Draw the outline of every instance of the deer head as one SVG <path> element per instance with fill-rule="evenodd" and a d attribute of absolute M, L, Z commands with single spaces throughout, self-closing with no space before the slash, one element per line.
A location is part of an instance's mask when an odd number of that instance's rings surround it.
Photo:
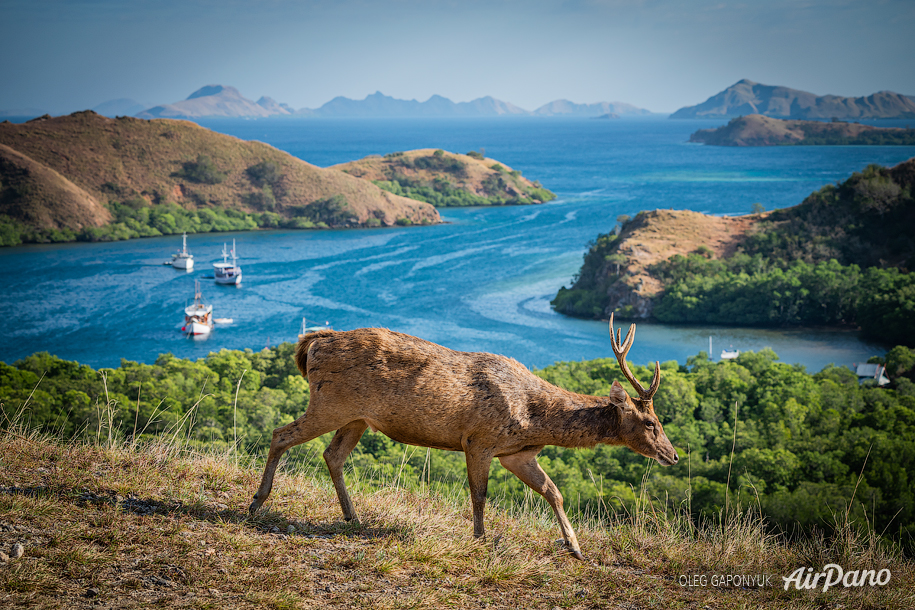
<path fill-rule="evenodd" d="M 656 361 L 655 371 L 650 387 L 646 390 L 632 374 L 626 362 L 626 356 L 633 343 L 636 324 L 632 323 L 624 341 L 620 341 L 621 329 L 617 329 L 614 337 L 613 314 L 611 314 L 610 321 L 611 346 L 620 366 L 623 374 L 638 394 L 638 398 L 631 398 L 619 382 L 614 381 L 611 387 L 610 396 L 611 402 L 621 411 L 619 440 L 634 451 L 647 457 L 655 459 L 661 464 L 667 466 L 675 464 L 679 461 L 679 456 L 664 432 L 660 422 L 653 409 L 653 397 L 659 386 L 661 375 L 659 362 Z"/>

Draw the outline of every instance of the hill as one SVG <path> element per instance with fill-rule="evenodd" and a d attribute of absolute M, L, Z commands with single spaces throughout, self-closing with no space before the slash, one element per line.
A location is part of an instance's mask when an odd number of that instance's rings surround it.
<path fill-rule="evenodd" d="M 830 95 L 822 96 L 785 87 L 765 85 L 743 79 L 700 104 L 682 108 L 673 113 L 670 118 L 721 118 L 756 114 L 785 119 L 826 119 L 911 118 L 915 117 L 915 100 L 907 96 L 887 91 L 883 91 L 867 96 L 853 98 Z"/>
<path fill-rule="evenodd" d="M 600 234 L 586 255 L 580 273 L 570 288 L 561 288 L 552 305 L 561 313 L 598 318 L 616 315 L 673 323 L 694 322 L 763 326 L 824 325 L 860 327 L 869 339 L 915 346 L 915 273 L 915 243 L 910 228 L 915 225 L 915 158 L 890 169 L 872 165 L 837 186 L 825 186 L 794 207 L 763 214 L 733 218 L 717 218 L 692 212 L 659 210 L 640 213 L 617 233 Z"/>
<path fill-rule="evenodd" d="M 398 99 L 383 94 L 379 91 L 360 100 L 355 100 L 341 96 L 335 98 L 316 109 L 309 111 L 311 115 L 322 117 L 372 117 L 376 118 L 409 117 L 485 116 L 516 115 L 528 114 L 525 110 L 511 104 L 488 96 L 467 102 L 456 103 L 445 97 L 434 95 L 424 102 Z"/>
<path fill-rule="evenodd" d="M 496 205 L 541 203 L 555 198 L 554 194 L 544 188 L 537 182 L 532 182 L 516 171 L 474 151 L 465 155 L 430 149 L 391 153 L 383 157 L 375 156 L 331 167 L 348 174 L 371 181 L 378 186 L 390 192 L 433 204 L 437 207 L 480 205 Z"/>
<path fill-rule="evenodd" d="M 149 106 L 128 98 L 119 98 L 104 102 L 92 108 L 93 111 L 101 115 L 110 117 L 125 116 L 131 116 L 143 111 Z"/>
<path fill-rule="evenodd" d="M 345 523 L 321 456 L 334 435 L 330 432 L 286 453 L 267 504 L 252 517 L 247 510 L 274 427 L 289 423 L 306 409 L 311 390 L 294 365 L 294 345 L 285 343 L 264 350 L 221 350 L 194 361 L 161 354 L 152 365 L 122 360 L 119 367 L 98 370 L 40 352 L 0 369 L 0 552 L 0 603 L 5 607 L 201 607 L 250 608 L 349 607 L 642 608 L 648 594 L 658 607 L 910 608 L 914 574 L 911 558 L 915 508 L 906 476 L 915 466 L 913 351 L 896 347 L 887 355 L 888 389 L 860 383 L 847 367 L 829 367 L 814 375 L 780 361 L 771 350 L 741 354 L 737 361 L 711 362 L 703 352 L 683 365 L 666 361 L 655 402 L 657 414 L 685 460 L 663 470 L 625 447 L 601 445 L 592 449 L 543 448 L 541 463 L 562 491 L 587 561 L 577 562 L 553 542 L 559 527 L 548 505 L 496 462 L 489 471 L 488 539 L 473 540 L 463 456 L 458 452 L 410 448 L 368 431 L 347 460 L 346 476 L 360 520 Z M 606 395 L 614 381 L 626 383 L 615 358 L 557 363 L 535 374 L 570 391 Z M 780 577 L 831 563 L 852 571 L 891 569 L 891 585 L 785 591 Z M 687 576 L 771 574 L 770 585 L 686 586 Z M 630 362 L 634 376 L 646 380 L 651 369 Z"/>
<path fill-rule="evenodd" d="M 146 119 L 165 118 L 194 119 L 199 118 L 265 117 L 290 114 L 289 110 L 282 107 L 269 98 L 260 98 L 264 104 L 254 102 L 242 96 L 236 88 L 222 85 L 208 85 L 197 90 L 185 100 L 171 104 L 156 106 L 140 112 L 135 116 Z"/>
<path fill-rule="evenodd" d="M 775 119 L 757 114 L 732 119 L 727 125 L 714 129 L 699 130 L 691 135 L 689 141 L 720 146 L 758 146 L 805 145 L 915 145 L 915 129 L 883 128 L 839 121 L 830 122 Z"/>
<path fill-rule="evenodd" d="M 164 218 L 153 234 L 179 231 L 174 215 L 197 214 L 188 231 L 205 230 L 199 223 L 215 213 L 232 216 L 255 215 L 268 226 L 283 222 L 291 226 L 373 226 L 439 222 L 438 214 L 431 206 L 383 191 L 371 183 L 335 170 L 319 168 L 260 142 L 246 142 L 182 121 L 103 117 L 89 110 L 58 118 L 45 117 L 22 124 L 0 123 L 0 143 L 19 155 L 6 154 L 2 182 L 6 186 L 12 174 L 27 168 L 30 175 L 48 177 L 49 189 L 68 190 L 73 196 L 59 201 L 52 190 L 23 188 L 11 197 L 12 187 L 5 186 L 1 215 L 41 230 L 62 226 L 77 232 L 88 224 L 96 226 L 108 216 L 94 207 L 100 204 L 116 205 L 120 222 L 129 227 L 129 221 L 147 223 L 166 206 L 173 218 Z M 55 209 L 56 225 L 37 210 Z"/>
<path fill-rule="evenodd" d="M 647 116 L 653 114 L 649 111 L 623 102 L 601 102 L 589 104 L 579 104 L 564 99 L 560 99 L 546 104 L 536 109 L 533 114 L 539 116 L 561 116 L 594 117 L 602 118 L 606 115 L 611 115 L 615 118 L 622 116 Z"/>

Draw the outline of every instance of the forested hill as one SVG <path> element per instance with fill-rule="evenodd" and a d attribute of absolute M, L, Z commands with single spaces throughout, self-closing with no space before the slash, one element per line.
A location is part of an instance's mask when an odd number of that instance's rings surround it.
<path fill-rule="evenodd" d="M 369 182 L 332 169 L 319 168 L 261 142 L 247 142 L 202 128 L 190 122 L 164 119 L 150 121 L 126 117 L 112 119 L 87 111 L 60 117 L 44 117 L 22 124 L 0 123 L 0 246 L 27 241 L 68 241 L 76 239 L 117 239 L 188 231 L 236 230 L 283 225 L 295 228 L 375 226 L 436 223 L 441 219 L 433 206 L 387 192 Z"/>
<path fill-rule="evenodd" d="M 720 146 L 765 146 L 800 145 L 915 145 L 915 129 L 871 126 L 852 122 L 836 121 L 828 122 L 808 120 L 785 120 L 767 117 L 757 113 L 732 119 L 727 125 L 713 129 L 703 129 L 692 133 L 688 141 Z"/>
<path fill-rule="evenodd" d="M 561 289 L 552 303 L 556 310 L 571 315 L 600 318 L 616 311 L 618 316 L 655 319 L 666 323 L 696 322 L 764 326 L 817 325 L 859 326 L 870 339 L 915 346 L 915 261 L 915 241 L 911 229 L 915 224 L 915 158 L 891 168 L 870 166 L 841 183 L 824 187 L 793 208 L 731 219 L 716 218 L 690 212 L 645 211 L 623 224 L 620 231 L 599 235 L 585 257 L 580 273 L 571 287 Z"/>

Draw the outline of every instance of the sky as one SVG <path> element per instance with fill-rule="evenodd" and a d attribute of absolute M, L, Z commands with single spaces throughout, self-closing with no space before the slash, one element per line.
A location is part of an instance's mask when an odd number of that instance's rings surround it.
<path fill-rule="evenodd" d="M 376 0 L 0 0 L 0 109 L 33 108 L 57 114 L 90 108 L 113 98 L 131 98 L 148 105 L 177 102 L 206 84 L 232 85 L 253 101 L 265 95 L 298 108 L 316 108 L 338 95 L 359 100 L 377 91 L 397 98 L 424 101 L 435 93 L 459 102 L 489 95 L 529 110 L 559 98 L 581 103 L 617 100 L 662 113 L 697 104 L 743 78 L 823 94 L 858 96 L 886 90 L 915 96 L 915 0 L 761 0 L 741 2 L 694 0 Z"/>

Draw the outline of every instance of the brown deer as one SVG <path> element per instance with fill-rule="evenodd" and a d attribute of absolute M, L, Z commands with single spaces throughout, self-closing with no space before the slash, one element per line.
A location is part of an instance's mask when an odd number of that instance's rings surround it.
<path fill-rule="evenodd" d="M 583 559 L 575 533 L 563 509 L 563 497 L 535 458 L 545 445 L 588 448 L 600 443 L 625 446 L 666 466 L 680 460 L 654 412 L 652 398 L 660 383 L 660 368 L 657 362 L 652 382 L 647 391 L 630 372 L 625 359 L 634 339 L 635 323 L 621 345 L 619 329 L 614 339 L 612 315 L 610 321 L 611 346 L 623 373 L 640 396 L 632 399 L 616 380 L 607 397 L 581 395 L 558 388 L 536 376 L 516 360 L 495 354 L 458 352 L 412 336 L 376 328 L 347 331 L 319 331 L 303 337 L 297 345 L 296 363 L 310 385 L 310 403 L 304 416 L 274 431 L 262 481 L 249 510 L 253 514 L 268 498 L 280 457 L 288 449 L 331 431 L 337 431 L 324 454 L 346 521 L 357 517 L 344 483 L 343 463 L 368 427 L 402 443 L 465 453 L 472 506 L 475 538 L 484 536 L 484 509 L 490 464 L 494 458 L 549 502 L 557 517 L 566 548 L 578 559 Z"/>

